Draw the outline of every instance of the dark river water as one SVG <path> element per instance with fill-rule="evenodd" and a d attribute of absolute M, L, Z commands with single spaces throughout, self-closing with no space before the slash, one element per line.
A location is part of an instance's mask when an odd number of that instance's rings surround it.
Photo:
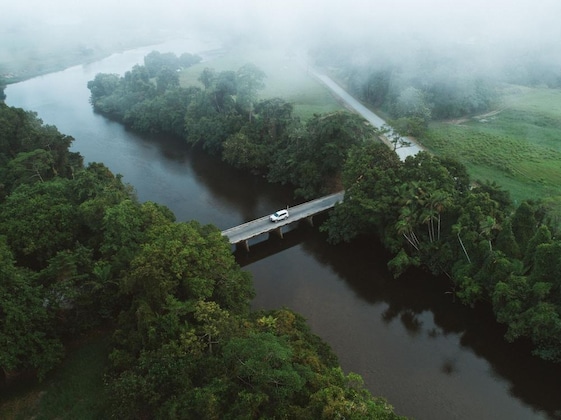
<path fill-rule="evenodd" d="M 474 310 L 463 307 L 447 291 L 446 283 L 420 272 L 412 272 L 396 281 L 386 270 L 387 256 L 375 238 L 364 238 L 351 244 L 336 246 L 328 245 L 316 228 L 301 227 L 286 234 L 284 239 L 272 239 L 253 244 L 249 253 L 237 252 L 238 261 L 253 274 L 256 293 L 253 308 L 291 308 L 306 317 L 312 330 L 332 346 L 346 372 L 359 372 L 373 394 L 386 397 L 399 414 L 420 419 L 534 419 L 561 418 L 561 369 L 533 359 L 524 345 L 509 345 L 501 338 L 504 331 L 484 308 Z M 99 72 L 123 74 L 152 50 L 199 53 L 210 58 L 217 44 L 186 39 L 114 55 L 103 60 L 7 86 L 7 104 L 35 111 L 46 124 L 56 125 L 60 131 L 75 138 L 72 149 L 81 153 L 87 162 L 101 161 L 135 187 L 140 201 L 152 200 L 168 206 L 180 221 L 195 219 L 204 224 L 211 223 L 222 229 L 262 216 L 294 203 L 291 191 L 229 168 L 217 160 L 198 152 L 191 152 L 177 140 L 141 136 L 126 130 L 120 125 L 93 113 L 86 84 Z"/>

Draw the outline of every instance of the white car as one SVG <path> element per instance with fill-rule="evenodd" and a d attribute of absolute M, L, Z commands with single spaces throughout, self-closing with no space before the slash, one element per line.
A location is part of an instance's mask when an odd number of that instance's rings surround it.
<path fill-rule="evenodd" d="M 270 216 L 270 220 L 273 222 L 275 222 L 283 220 L 289 217 L 289 214 L 287 210 L 279 210 Z"/>

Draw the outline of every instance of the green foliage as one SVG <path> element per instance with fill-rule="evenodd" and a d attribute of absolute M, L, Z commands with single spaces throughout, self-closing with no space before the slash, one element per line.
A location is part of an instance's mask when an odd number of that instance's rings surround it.
<path fill-rule="evenodd" d="M 555 242 L 547 243 L 539 243 L 535 249 L 533 255 L 533 268 L 530 277 L 534 282 L 549 282 L 552 286 L 553 297 L 553 302 L 557 303 L 561 302 L 561 294 L 559 294 L 561 283 L 561 245 L 557 239 Z"/>
<path fill-rule="evenodd" d="M 199 90 L 195 88 L 191 89 L 184 89 L 179 87 L 179 78 L 176 68 L 180 67 L 181 57 L 153 52 L 145 58 L 146 66 L 136 66 L 122 77 L 111 74 L 99 74 L 87 84 L 91 94 L 90 100 L 95 110 L 123 122 L 135 130 L 153 133 L 165 132 L 179 136 L 183 135 L 185 114 L 190 103 Z"/>
<path fill-rule="evenodd" d="M 381 143 L 369 142 L 363 146 L 352 149 L 343 171 L 343 181 L 346 193 L 344 202 L 336 206 L 330 218 L 322 229 L 328 232 L 330 241 L 334 242 L 351 240 L 359 234 L 374 232 L 382 233 L 384 228 L 389 224 L 393 208 L 393 198 L 387 192 L 394 187 L 399 167 L 399 157 Z"/>
<path fill-rule="evenodd" d="M 141 415 L 159 418 L 173 417 L 230 419 L 239 418 L 336 418 L 343 415 L 349 418 L 364 418 L 397 419 L 391 407 L 381 399 L 374 399 L 364 388 L 361 378 L 354 374 L 345 376 L 324 343 L 310 333 L 302 318 L 287 310 L 259 313 L 242 323 L 215 303 L 199 301 L 195 306 L 195 316 L 181 326 L 173 333 L 160 340 L 152 350 L 141 350 L 137 363 L 120 372 L 112 370 L 109 383 L 113 408 L 112 412 L 122 418 L 135 418 Z M 118 360 L 115 351 L 111 360 Z"/>
<path fill-rule="evenodd" d="M 255 65 L 251 63 L 248 63 L 240 68 L 237 72 L 236 76 L 237 84 L 237 104 L 248 111 L 249 115 L 249 120 L 251 121 L 253 110 L 253 105 L 258 96 L 258 92 L 265 87 L 264 80 L 266 76 L 264 72 Z"/>
<path fill-rule="evenodd" d="M 274 165 L 284 169 L 274 169 L 273 172 L 281 182 L 289 182 L 300 187 L 295 192 L 307 199 L 319 195 L 338 189 L 337 178 L 341 171 L 350 151 L 354 146 L 372 141 L 376 133 L 376 129 L 365 123 L 360 116 L 346 112 L 339 112 L 326 115 L 317 115 L 306 123 L 305 131 L 302 137 L 291 138 L 289 146 L 284 153 L 280 153 Z"/>
<path fill-rule="evenodd" d="M 68 177 L 76 170 L 82 166 L 82 158 L 76 153 L 71 153 L 67 151 L 73 139 L 58 132 L 54 126 L 45 126 L 35 113 L 10 107 L 0 102 L 0 201 L 20 184 L 29 184 L 46 181 L 57 176 Z"/>
<path fill-rule="evenodd" d="M 535 234 L 538 225 L 534 215 L 534 210 L 528 202 L 524 201 L 517 208 L 511 220 L 512 230 L 515 238 L 519 247 L 522 251 L 526 250 L 530 240 Z"/>
<path fill-rule="evenodd" d="M 62 338 L 94 328 L 115 309 L 115 287 L 111 290 L 110 275 L 103 275 L 103 264 L 95 260 L 99 253 L 101 227 L 95 219 L 103 215 L 106 206 L 114 204 L 130 194 L 129 190 L 102 165 L 95 164 L 83 169 L 81 156 L 67 151 L 72 139 L 59 133 L 55 127 L 43 125 L 36 115 L 17 109 L 0 106 L 0 118 L 4 122 L 0 136 L 1 142 L 6 146 L 1 174 L 3 185 L 2 198 L 0 202 L 0 232 L 2 236 L 3 268 L 0 285 L 3 305 L 1 326 L 9 329 L 3 332 L 6 351 L 1 354 L 0 367 L 6 371 L 35 370 L 40 377 L 58 365 L 63 353 Z M 84 209 L 96 207 L 89 213 Z M 95 206 L 87 205 L 97 201 Z"/>
<path fill-rule="evenodd" d="M 252 418 L 258 417 L 287 416 L 281 410 L 289 408 L 288 404 L 303 387 L 310 372 L 309 367 L 293 362 L 293 352 L 287 343 L 282 338 L 267 332 L 250 334 L 248 337 L 232 339 L 223 349 L 223 359 L 229 376 L 235 378 L 233 394 L 239 396 L 233 402 L 229 415 L 233 417 L 248 415 Z"/>
<path fill-rule="evenodd" d="M 0 101 L 3 102 L 6 98 L 5 90 L 6 86 L 6 84 L 3 78 L 1 76 L 0 79 Z"/>
<path fill-rule="evenodd" d="M 88 337 L 83 341 L 79 343 L 79 348 L 72 351 L 45 384 L 45 390 L 36 409 L 37 413 L 34 417 L 38 419 L 63 418 L 97 419 L 108 416 L 107 407 L 107 398 L 103 384 L 103 371 L 105 367 L 109 345 L 109 340 L 107 336 L 98 333 Z"/>
<path fill-rule="evenodd" d="M 402 248 L 395 257 L 391 259 L 388 263 L 388 268 L 395 278 L 399 277 L 411 267 L 415 267 L 420 265 L 419 257 L 410 257 Z"/>
<path fill-rule="evenodd" d="M 546 205 L 540 202 L 523 202 L 514 209 L 507 192 L 492 182 L 471 186 L 465 168 L 456 162 L 421 152 L 403 162 L 384 156 L 378 146 L 368 145 L 354 149 L 345 164 L 343 180 L 346 192 L 344 201 L 334 209 L 329 220 L 324 227 L 332 241 L 349 240 L 360 234 L 377 233 L 394 256 L 387 265 L 394 276 L 399 276 L 410 267 L 423 267 L 438 275 L 445 274 L 450 277 L 455 294 L 464 304 L 471 305 L 483 301 L 492 301 L 497 320 L 507 326 L 506 338 L 511 341 L 523 337 L 532 340 L 535 354 L 548 360 L 559 361 L 558 322 L 561 315 L 561 242 L 550 233 L 549 225 L 556 226 L 556 213 L 555 201 L 549 200 Z"/>
<path fill-rule="evenodd" d="M 395 119 L 391 121 L 390 125 L 398 132 L 403 135 L 420 136 L 424 134 L 431 119 L 431 110 L 427 102 L 425 93 L 411 86 L 403 89 L 392 105 L 391 114 Z"/>
<path fill-rule="evenodd" d="M 36 268 L 44 266 L 48 259 L 52 258 L 58 250 L 72 247 L 76 240 L 77 210 L 68 197 L 68 180 L 58 179 L 47 183 L 39 183 L 32 185 L 21 185 L 7 198 L 0 210 L 0 231 L 7 236 L 9 245 L 15 252 L 18 262 Z"/>
<path fill-rule="evenodd" d="M 30 280 L 33 276 L 32 272 L 16 267 L 9 248 L 4 237 L 0 236 L 0 296 L 2 303 L 0 311 L 0 341 L 2 350 L 0 354 L 0 366 L 5 372 L 36 369 L 40 378 L 57 365 L 61 360 L 63 353 L 63 347 L 61 342 L 54 333 L 54 314 L 43 304 L 46 298 L 45 290 L 41 285 L 33 284 Z"/>
<path fill-rule="evenodd" d="M 528 243 L 524 257 L 524 263 L 526 267 L 530 267 L 533 263 L 536 251 L 540 245 L 544 244 L 548 244 L 552 242 L 552 236 L 549 230 L 546 225 L 541 225 L 533 236 Z"/>
<path fill-rule="evenodd" d="M 161 53 L 157 51 L 153 51 L 144 57 L 144 66 L 152 77 L 157 77 L 164 70 L 176 72 L 176 70 L 187 68 L 198 63 L 202 60 L 201 56 L 185 53 L 178 57 L 172 53 Z"/>
<path fill-rule="evenodd" d="M 486 74 L 473 70 L 473 66 L 457 67 L 456 61 L 443 60 L 430 56 L 397 65 L 392 63 L 392 59 L 385 56 L 377 56 L 375 49 L 370 51 L 370 57 L 364 57 L 364 50 L 357 51 L 355 46 L 340 46 L 338 52 L 332 52 L 330 43 L 326 43 L 312 52 L 317 64 L 328 69 L 355 94 L 363 101 L 389 114 L 392 118 L 415 117 L 426 123 L 432 118 L 453 118 L 488 111 L 497 101 L 496 82 Z M 362 58 L 359 65 L 353 54 L 359 54 Z"/>

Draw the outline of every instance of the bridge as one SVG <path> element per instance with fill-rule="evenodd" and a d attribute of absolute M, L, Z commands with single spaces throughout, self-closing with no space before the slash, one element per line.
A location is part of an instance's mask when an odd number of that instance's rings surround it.
<path fill-rule="evenodd" d="M 260 235 L 273 232 L 282 237 L 282 227 L 306 219 L 311 222 L 314 215 L 318 214 L 334 207 L 336 203 L 342 202 L 344 197 L 344 191 L 338 193 L 326 196 L 289 208 L 289 218 L 276 222 L 271 222 L 268 215 L 223 231 L 221 234 L 229 239 L 230 244 L 243 245 L 247 251 L 249 249 L 248 240 Z"/>

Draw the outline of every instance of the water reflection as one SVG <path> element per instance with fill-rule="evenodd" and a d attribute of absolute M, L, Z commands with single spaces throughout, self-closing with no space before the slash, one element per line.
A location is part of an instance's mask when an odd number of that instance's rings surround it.
<path fill-rule="evenodd" d="M 452 375 L 458 371 L 458 369 L 456 365 L 456 360 L 451 359 L 445 360 L 442 366 L 441 370 L 444 374 L 448 375 Z"/>
<path fill-rule="evenodd" d="M 303 248 L 322 264 L 327 264 L 363 299 L 372 304 L 386 303 L 387 307 L 380 316 L 385 324 L 399 321 L 409 336 L 416 337 L 423 335 L 428 339 L 457 334 L 460 338 L 460 345 L 471 350 L 479 357 L 488 361 L 496 377 L 507 381 L 510 394 L 552 418 L 561 418 L 561 367 L 530 356 L 530 345 L 524 342 L 509 344 L 504 338 L 505 328 L 495 322 L 493 315 L 486 304 L 472 309 L 454 302 L 452 296 L 445 292 L 449 287 L 445 279 L 437 279 L 419 270 L 413 270 L 401 278 L 393 280 L 382 264 L 377 263 L 380 259 L 387 261 L 387 255 L 375 238 L 362 238 L 353 243 L 334 247 L 325 245 L 323 235 L 319 234 L 303 244 Z M 441 366 L 442 373 L 449 375 L 457 374 L 459 370 L 457 360 L 445 357 Z M 427 314 L 432 315 L 435 326 L 426 329 L 422 317 Z"/>

